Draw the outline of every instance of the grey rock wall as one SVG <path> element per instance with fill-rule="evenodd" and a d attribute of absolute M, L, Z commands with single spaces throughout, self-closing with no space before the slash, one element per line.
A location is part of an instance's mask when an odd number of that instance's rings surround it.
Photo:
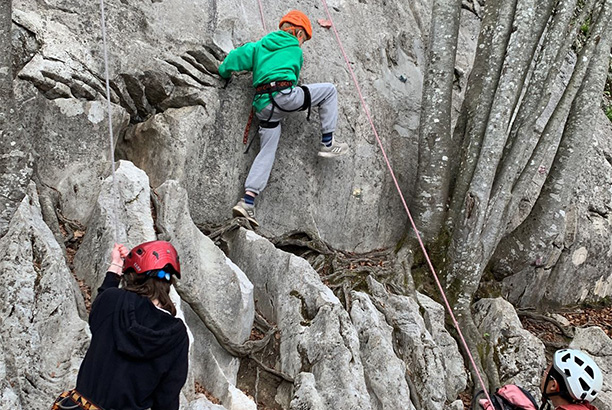
<path fill-rule="evenodd" d="M 79 312 L 84 312 L 83 300 L 77 285 L 68 268 L 62 250 L 42 218 L 35 187 L 31 184 L 25 197 L 16 212 L 5 236 L 0 239 L 1 258 L 0 267 L 4 278 L 0 291 L 0 328 L 2 351 L 0 358 L 1 408 L 47 408 L 64 388 L 75 383 L 79 366 L 89 344 L 90 335 L 85 317 L 80 317 Z"/>
<path fill-rule="evenodd" d="M 457 345 L 443 327 L 444 315 L 442 307 L 428 298 L 415 299 L 388 293 L 381 284 L 370 278 L 368 282 L 368 294 L 354 291 L 349 316 L 333 293 L 322 283 L 314 270 L 302 259 L 277 249 L 265 239 L 252 232 L 242 229 L 229 238 L 229 257 L 236 262 L 253 283 L 257 310 L 278 326 L 280 333 L 280 357 L 272 366 L 296 379 L 296 389 L 290 403 L 293 410 L 321 404 L 317 408 L 412 409 L 416 406 L 425 409 L 455 409 L 457 394 L 466 387 L 466 375 Z M 421 309 L 426 312 L 427 320 L 422 317 Z"/>
<path fill-rule="evenodd" d="M 544 349 L 544 344 L 535 336 L 523 328 L 519 319 L 512 305 L 501 298 L 495 299 L 483 299 L 474 304 L 475 316 L 475 323 L 493 350 L 494 359 L 499 365 L 500 383 L 505 384 L 515 384 L 529 389 L 536 398 L 540 395 L 535 393 L 539 387 L 542 371 L 547 365 Z"/>
<path fill-rule="evenodd" d="M 257 2 L 193 0 L 138 2 L 106 0 L 111 88 L 111 120 L 117 145 L 117 197 L 113 196 L 98 2 L 14 0 L 15 95 L 32 140 L 35 186 L 20 204 L 0 242 L 0 269 L 8 278 L 1 286 L 0 408 L 46 408 L 60 391 L 74 386 L 77 371 L 89 341 L 83 298 L 66 262 L 59 225 L 42 218 L 39 201 L 63 218 L 86 229 L 74 263 L 74 273 L 95 291 L 101 279 L 115 237 L 129 245 L 156 238 L 171 240 L 180 252 L 186 275 L 177 286 L 181 310 L 192 336 L 189 377 L 181 398 L 181 409 L 256 409 L 255 399 L 237 388 L 249 360 L 230 351 L 248 341 L 256 310 L 277 328 L 277 351 L 266 364 L 287 377 L 276 382 L 270 403 L 282 409 L 461 409 L 458 394 L 467 388 L 467 374 L 456 343 L 444 327 L 444 308 L 423 294 L 397 295 L 370 277 L 364 290 L 352 293 L 346 308 L 305 260 L 277 249 L 261 235 L 241 229 L 225 236 L 227 256 L 196 225 L 217 226 L 230 218 L 230 208 L 238 198 L 258 141 L 246 155 L 241 141 L 252 95 L 249 74 L 240 74 L 226 86 L 215 73 L 217 65 L 229 50 L 263 35 Z M 313 21 L 314 38 L 304 46 L 303 83 L 333 81 L 340 94 L 339 138 L 348 142 L 352 152 L 334 162 L 316 157 L 319 133 L 316 110 L 309 124 L 301 113 L 283 122 L 283 133 L 269 186 L 259 198 L 257 210 L 264 234 L 273 237 L 296 229 L 313 231 L 335 248 L 359 252 L 395 245 L 405 231 L 405 217 L 332 32 L 316 23 L 327 17 L 318 2 L 309 1 L 298 4 Z M 390 3 L 329 1 L 330 11 L 405 195 L 410 198 L 415 183 L 421 91 L 431 0 Z M 572 209 L 559 216 L 565 232 L 561 247 L 533 256 L 534 266 L 506 279 L 504 292 L 512 302 L 528 305 L 541 303 L 566 304 L 610 295 L 608 265 L 610 253 L 610 124 L 601 123 Z M 535 389 L 543 360 L 541 344 L 522 329 L 511 306 L 500 300 L 483 300 L 475 307 L 479 325 L 500 360 L 503 378 Z M 456 116 L 473 57 L 480 20 L 464 10 L 457 61 Z M 590 351 L 609 375 L 606 339 L 591 329 L 586 335 L 579 332 L 574 344 Z M 265 2 L 265 18 L 269 31 L 292 5 L 277 1 Z M 221 400 L 218 406 L 195 392 L 195 382 Z M 607 383 L 601 397 L 602 408 L 610 403 Z"/>
<path fill-rule="evenodd" d="M 97 294 L 97 289 L 104 279 L 105 271 L 110 260 L 111 244 L 115 242 L 123 243 L 129 248 L 138 244 L 156 239 L 150 207 L 150 188 L 146 174 L 128 162 L 122 161 L 117 164 L 115 175 L 107 177 L 103 182 L 93 209 L 89 218 L 89 223 L 81 245 L 74 258 L 75 274 L 92 288 L 92 298 Z"/>
<path fill-rule="evenodd" d="M 112 101 L 120 109 L 115 124 L 119 156 L 135 163 L 149 175 L 154 188 L 168 179 L 176 179 L 188 189 L 192 216 L 197 224 L 218 224 L 230 217 L 230 209 L 241 194 L 246 173 L 257 151 L 257 140 L 248 155 L 243 155 L 242 136 L 252 94 L 249 75 L 241 75 L 225 88 L 215 72 L 219 62 L 228 51 L 248 41 L 254 41 L 264 34 L 256 2 L 163 1 L 150 3 L 130 3 L 108 0 L 106 8 Z M 334 82 L 340 93 L 340 117 L 337 135 L 351 145 L 350 155 L 334 162 L 317 157 L 319 130 L 316 111 L 310 124 L 301 113 L 287 120 L 269 186 L 258 200 L 258 217 L 271 234 L 280 234 L 297 228 L 316 231 L 335 247 L 362 251 L 392 245 L 402 236 L 405 217 L 374 138 L 332 32 L 318 25 L 316 20 L 327 18 L 321 7 L 313 2 L 299 6 L 312 18 L 314 29 L 314 39 L 304 45 L 305 62 L 301 82 Z M 424 46 L 430 20 L 430 2 L 422 1 L 390 8 L 378 3 L 330 3 L 330 10 L 362 88 L 383 143 L 408 198 L 414 185 Z M 67 1 L 59 5 L 33 0 L 16 0 L 14 18 L 18 40 L 15 44 L 23 56 L 17 64 L 18 80 L 34 85 L 43 96 L 66 106 L 68 118 L 97 109 L 94 124 L 84 123 L 79 137 L 67 135 L 73 141 L 97 141 L 86 146 L 87 150 L 103 156 L 105 124 L 95 122 L 103 116 L 104 76 L 98 5 Z M 61 183 L 79 186 L 79 197 L 91 203 L 92 189 L 73 180 L 99 177 L 105 158 L 100 156 L 79 178 L 70 170 L 83 167 L 79 161 L 72 162 L 67 177 L 57 176 L 47 183 L 55 187 Z M 468 12 L 458 66 L 467 73 L 475 42 L 476 18 Z M 277 2 L 268 2 L 264 9 L 267 29 L 274 30 L 277 21 L 292 6 Z M 363 36 L 350 35 L 354 26 L 359 26 Z M 50 159 L 44 163 L 51 167 L 56 163 Z"/>

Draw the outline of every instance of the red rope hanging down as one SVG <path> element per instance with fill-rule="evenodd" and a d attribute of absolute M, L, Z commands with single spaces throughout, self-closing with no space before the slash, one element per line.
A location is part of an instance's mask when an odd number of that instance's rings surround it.
<path fill-rule="evenodd" d="M 411 224 L 428 265 L 443 299 L 446 308 L 468 356 L 478 378 L 480 384 L 488 400 L 492 402 L 485 384 L 458 323 L 433 265 L 411 214 L 387 155 L 375 126 L 369 110 L 367 106 L 357 79 L 352 68 L 328 8 L 326 0 L 321 0 L 340 49 L 358 93 L 362 106 L 383 156 L 386 164 Z"/>

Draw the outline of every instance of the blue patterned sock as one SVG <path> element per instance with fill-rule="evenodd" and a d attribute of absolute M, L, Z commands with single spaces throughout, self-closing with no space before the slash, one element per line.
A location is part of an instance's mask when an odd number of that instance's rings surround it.
<path fill-rule="evenodd" d="M 328 133 L 324 133 L 322 136 L 321 142 L 326 146 L 329 147 L 332 145 L 333 135 L 332 131 Z"/>
<path fill-rule="evenodd" d="M 244 197 L 244 201 L 247 205 L 251 205 L 254 206 L 255 197 L 248 194 L 245 194 Z"/>

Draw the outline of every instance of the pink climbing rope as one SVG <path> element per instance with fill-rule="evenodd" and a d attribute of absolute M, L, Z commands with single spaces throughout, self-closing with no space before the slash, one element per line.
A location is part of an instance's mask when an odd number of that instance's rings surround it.
<path fill-rule="evenodd" d="M 259 9 L 260 13 L 260 16 L 263 28 L 266 33 L 268 32 L 267 27 L 265 21 L 263 9 L 262 2 L 261 0 L 258 0 Z"/>
<path fill-rule="evenodd" d="M 326 0 L 321 0 L 340 49 L 358 93 L 361 103 L 383 156 L 391 176 L 416 236 L 420 246 L 440 292 L 448 312 L 457 331 L 461 341 L 478 378 L 481 386 L 489 402 L 492 402 L 485 384 L 458 323 L 433 265 L 414 221 L 387 155 L 375 126 L 356 77 L 350 63 L 328 8 Z"/>

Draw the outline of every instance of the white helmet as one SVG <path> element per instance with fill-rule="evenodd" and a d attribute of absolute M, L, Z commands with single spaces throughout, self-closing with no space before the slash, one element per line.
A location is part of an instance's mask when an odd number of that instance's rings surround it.
<path fill-rule="evenodd" d="M 592 358 L 582 351 L 573 349 L 563 349 L 555 352 L 552 364 L 557 371 L 564 379 L 569 394 L 576 400 L 592 402 L 602 388 L 603 382 L 603 378 L 601 370 Z"/>

